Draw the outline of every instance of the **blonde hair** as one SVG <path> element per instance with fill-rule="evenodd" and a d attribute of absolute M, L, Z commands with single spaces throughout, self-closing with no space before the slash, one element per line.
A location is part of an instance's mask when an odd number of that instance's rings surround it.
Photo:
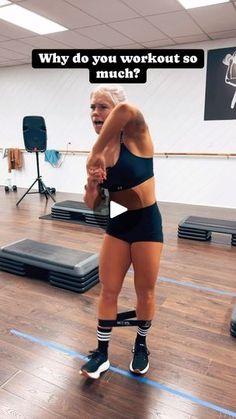
<path fill-rule="evenodd" d="M 124 90 L 120 85 L 116 84 L 110 85 L 105 84 L 101 84 L 94 89 L 91 94 L 90 97 L 92 97 L 92 95 L 98 92 L 105 93 L 109 94 L 114 104 L 115 105 L 116 105 L 121 102 L 123 102 L 127 100 L 126 94 Z"/>

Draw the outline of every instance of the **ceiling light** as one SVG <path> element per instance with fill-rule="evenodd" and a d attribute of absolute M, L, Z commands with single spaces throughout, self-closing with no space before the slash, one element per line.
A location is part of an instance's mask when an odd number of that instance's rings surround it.
<path fill-rule="evenodd" d="M 200 7 L 212 5 L 229 2 L 229 0 L 178 0 L 179 2 L 184 8 L 188 9 Z"/>
<path fill-rule="evenodd" d="M 46 34 L 58 32 L 68 30 L 68 29 L 48 19 L 26 9 L 17 5 L 10 4 L 12 5 L 0 8 L 0 18 L 6 21 L 14 24 L 41 35 Z"/>
<path fill-rule="evenodd" d="M 0 0 L 0 7 L 11 4 L 11 2 L 7 0 Z"/>

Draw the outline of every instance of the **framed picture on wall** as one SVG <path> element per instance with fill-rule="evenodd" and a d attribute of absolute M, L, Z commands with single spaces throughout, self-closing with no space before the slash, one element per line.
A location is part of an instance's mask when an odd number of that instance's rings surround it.
<path fill-rule="evenodd" d="M 236 47 L 231 47 L 229 48 L 223 48 L 208 51 L 207 64 L 206 86 L 205 99 L 205 105 L 204 120 L 221 120 L 236 119 Z"/>

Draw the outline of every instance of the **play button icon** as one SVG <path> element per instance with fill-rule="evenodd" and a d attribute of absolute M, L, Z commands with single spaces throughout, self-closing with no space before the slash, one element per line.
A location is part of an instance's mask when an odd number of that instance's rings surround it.
<path fill-rule="evenodd" d="M 113 201 L 110 201 L 110 218 L 113 218 L 127 211 L 128 209 L 125 207 Z"/>

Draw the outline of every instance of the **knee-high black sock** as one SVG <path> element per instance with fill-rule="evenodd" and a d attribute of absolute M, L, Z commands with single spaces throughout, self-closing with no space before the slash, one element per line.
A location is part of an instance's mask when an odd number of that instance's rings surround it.
<path fill-rule="evenodd" d="M 143 327 L 138 326 L 137 334 L 135 342 L 135 344 L 146 344 L 146 337 L 151 326 L 151 324 L 147 326 L 141 326 Z"/>
<path fill-rule="evenodd" d="M 99 326 L 97 328 L 98 350 L 101 352 L 102 352 L 107 355 L 108 351 L 109 339 L 110 341 L 111 336 L 112 328 L 103 328 Z"/>

